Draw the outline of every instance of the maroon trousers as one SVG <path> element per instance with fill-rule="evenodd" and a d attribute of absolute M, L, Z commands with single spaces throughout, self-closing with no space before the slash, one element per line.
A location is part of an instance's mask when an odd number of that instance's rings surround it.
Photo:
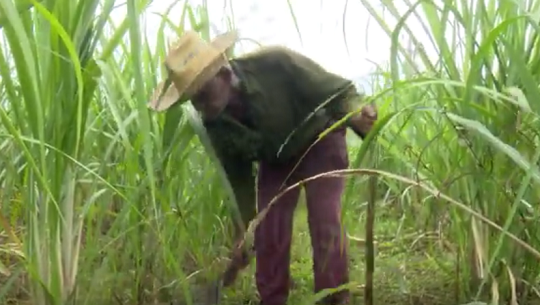
<path fill-rule="evenodd" d="M 344 187 L 344 178 L 328 178 L 324 177 L 310 182 L 305 185 L 309 227 L 313 252 L 314 284 L 315 292 L 328 288 L 335 288 L 348 282 L 348 266 L 345 233 L 341 223 L 341 198 Z M 296 188 L 286 194 L 273 204 L 266 216 L 256 229 L 255 236 L 256 266 L 256 281 L 262 305 L 285 305 L 289 294 L 290 280 L 289 270 L 293 215 L 299 196 L 300 189 Z M 348 160 L 344 128 L 326 136 L 311 148 L 287 181 L 285 180 L 298 161 L 294 160 L 288 164 L 278 166 L 261 163 L 259 168 L 258 185 L 258 211 L 263 210 L 275 196 L 285 188 L 299 181 L 321 173 L 348 167 Z M 324 304 L 344 304 L 348 299 L 348 291 L 344 290 L 326 298 Z"/>

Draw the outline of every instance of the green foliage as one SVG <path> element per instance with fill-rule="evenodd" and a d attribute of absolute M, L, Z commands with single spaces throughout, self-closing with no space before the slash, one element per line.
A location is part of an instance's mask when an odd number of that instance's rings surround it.
<path fill-rule="evenodd" d="M 154 300 L 181 299 L 190 304 L 200 296 L 192 294 L 192 286 L 214 279 L 223 264 L 221 257 L 227 253 L 231 223 L 235 216 L 230 189 L 216 161 L 201 122 L 190 104 L 179 106 L 164 114 L 150 112 L 145 103 L 163 73 L 161 65 L 167 49 L 164 33 L 196 28 L 207 40 L 210 36 L 207 2 L 195 8 L 186 2 L 171 4 L 181 8 L 180 18 L 171 20 L 166 12 L 158 28 L 155 49 L 148 43 L 141 17 L 151 1 L 127 1 L 126 7 L 114 0 L 1 0 L 0 107 L 0 216 L 0 304 L 26 286 L 31 304 L 90 304 L 115 300 L 146 304 Z M 409 241 L 411 232 L 439 237 L 424 250 L 431 264 L 452 275 L 464 301 L 493 299 L 497 304 L 514 297 L 521 302 L 532 295 L 539 279 L 537 223 L 540 173 L 538 167 L 540 156 L 538 133 L 540 61 L 538 16 L 539 0 L 436 1 L 405 1 L 405 11 L 389 0 L 376 7 L 368 0 L 361 2 L 393 42 L 388 68 L 380 68 L 373 76 L 373 101 L 378 105 L 381 118 L 373 134 L 364 141 L 350 140 L 351 162 L 354 168 L 376 168 L 380 175 L 378 217 L 390 215 L 393 221 L 376 238 L 398 246 Z M 344 201 L 344 218 L 351 235 L 359 236 L 362 232 L 366 182 L 361 175 L 349 180 Z M 298 270 L 309 270 L 310 262 L 305 250 L 295 263 Z M 117 24 L 109 17 L 113 10 L 125 9 L 126 16 Z M 238 291 L 254 291 L 250 281 L 241 282 Z M 450 244 L 443 256 L 437 248 L 441 243 Z M 412 29 L 410 19 L 417 18 L 421 26 Z M 425 45 L 417 38 L 422 30 L 427 38 Z M 435 50 L 435 56 L 428 56 L 427 48 Z"/>
<path fill-rule="evenodd" d="M 538 104 L 539 96 L 536 46 L 539 39 L 536 13 L 539 1 L 440 1 L 405 2 L 407 7 L 401 12 L 392 1 L 383 1 L 383 10 L 391 15 L 382 18 L 382 11 L 378 10 L 367 1 L 361 1 L 392 39 L 392 54 L 390 58 L 390 79 L 384 82 L 391 91 L 387 99 L 389 106 L 402 112 L 386 130 L 379 142 L 389 157 L 399 160 L 398 164 L 392 162 L 388 170 L 427 181 L 453 198 L 464 203 L 536 248 L 538 241 L 534 236 L 534 224 L 538 216 L 533 205 L 537 197 L 539 149 L 538 144 Z M 501 298 L 511 295 L 516 287 L 509 274 L 520 279 L 517 288 L 522 294 L 538 281 L 538 270 L 526 263 L 535 256 L 497 232 L 449 206 L 442 206 L 436 199 L 401 191 L 402 196 L 413 202 L 423 202 L 423 213 L 433 224 L 435 219 L 450 216 L 449 233 L 456 244 L 458 253 L 467 258 L 472 250 L 478 257 L 473 267 L 470 259 L 461 266 L 465 280 L 480 280 L 481 286 L 472 286 L 472 296 L 480 296 L 485 284 L 497 285 Z M 424 33 L 431 45 L 422 45 L 417 38 Z M 416 17 L 420 25 L 413 31 L 408 22 Z M 426 51 L 428 47 L 435 50 L 436 56 L 429 57 Z M 403 40 L 409 40 L 412 47 L 406 49 Z M 395 28 L 386 24 L 394 17 Z M 398 190 L 393 184 L 389 189 Z"/>

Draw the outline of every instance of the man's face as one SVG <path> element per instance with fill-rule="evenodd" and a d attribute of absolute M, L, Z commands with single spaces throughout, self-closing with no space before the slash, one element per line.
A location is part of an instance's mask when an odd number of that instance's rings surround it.
<path fill-rule="evenodd" d="M 227 105 L 232 93 L 231 76 L 231 71 L 225 68 L 224 68 L 213 78 L 206 83 L 191 99 L 191 101 L 195 109 L 200 112 L 204 120 L 209 121 L 215 119 L 224 110 Z"/>

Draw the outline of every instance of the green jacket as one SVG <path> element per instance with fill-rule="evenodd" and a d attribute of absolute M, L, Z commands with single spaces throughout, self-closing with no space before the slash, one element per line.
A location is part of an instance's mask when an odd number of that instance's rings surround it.
<path fill-rule="evenodd" d="M 273 163 L 284 162 L 297 155 L 309 146 L 332 119 L 338 120 L 348 113 L 354 110 L 350 101 L 359 96 L 351 81 L 329 72 L 312 60 L 298 53 L 283 47 L 269 47 L 242 57 L 231 60 L 231 66 L 241 81 L 244 103 L 253 128 L 246 127 L 225 113 L 212 122 L 206 122 L 205 126 L 215 151 L 225 170 L 234 192 L 244 223 L 251 221 L 255 214 L 255 179 L 253 171 L 253 162 L 262 161 Z M 331 100 L 327 105 L 306 121 L 307 117 L 320 105 L 325 103 Z M 287 139 L 294 130 L 292 136 Z M 282 150 L 278 153 L 284 143 Z"/>

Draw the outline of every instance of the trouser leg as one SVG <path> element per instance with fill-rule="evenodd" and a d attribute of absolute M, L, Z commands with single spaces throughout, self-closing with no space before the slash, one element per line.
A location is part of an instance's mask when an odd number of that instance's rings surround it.
<path fill-rule="evenodd" d="M 256 281 L 262 304 L 267 305 L 285 305 L 289 294 L 290 276 L 289 272 L 290 254 L 294 212 L 299 196 L 299 189 L 294 189 L 283 196 L 270 207 L 268 213 L 255 230 L 256 271 Z M 291 170 L 291 166 L 276 167 L 261 162 L 258 180 L 258 209 L 259 213 L 268 206 L 271 200 L 283 190 L 287 184 L 284 182 Z"/>
<path fill-rule="evenodd" d="M 311 181 L 306 184 L 306 196 L 308 211 L 308 219 L 313 250 L 315 292 L 328 288 L 335 288 L 348 283 L 348 263 L 345 231 L 341 222 L 341 199 L 344 188 L 344 178 L 330 177 Z M 348 167 L 348 160 L 344 130 L 339 130 L 328 135 L 312 148 L 303 161 L 299 170 L 301 179 L 305 179 L 311 176 L 334 170 L 344 169 Z M 349 295 L 347 289 L 329 296 L 322 302 L 325 304 L 343 304 L 348 301 Z"/>

